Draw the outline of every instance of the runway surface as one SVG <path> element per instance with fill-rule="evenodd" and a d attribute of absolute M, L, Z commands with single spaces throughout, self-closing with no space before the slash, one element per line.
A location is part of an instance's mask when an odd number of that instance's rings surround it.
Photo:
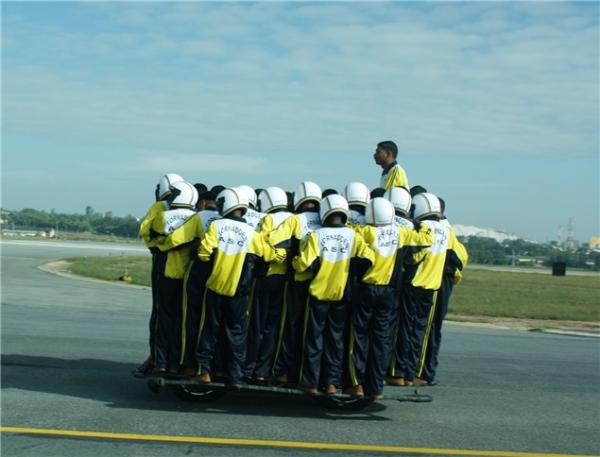
<path fill-rule="evenodd" d="M 141 255 L 138 247 L 98 243 L 2 241 L 1 399 L 2 415 L 2 456 L 109 456 L 212 455 L 226 456 L 353 455 L 480 455 L 514 457 L 533 454 L 600 454 L 600 340 L 594 339 L 456 325 L 446 325 L 439 374 L 440 386 L 428 388 L 435 401 L 427 404 L 384 402 L 358 413 L 339 413 L 320 409 L 311 399 L 231 394 L 212 404 L 186 403 L 168 393 L 154 394 L 128 373 L 147 356 L 147 322 L 150 310 L 150 291 L 60 277 L 38 270 L 37 266 L 60 258 L 89 255 Z M 319 449 L 324 444 L 357 446 L 355 450 Z"/>

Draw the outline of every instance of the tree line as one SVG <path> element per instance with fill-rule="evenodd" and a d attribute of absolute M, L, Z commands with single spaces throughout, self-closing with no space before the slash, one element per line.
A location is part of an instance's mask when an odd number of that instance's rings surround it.
<path fill-rule="evenodd" d="M 565 250 L 560 248 L 554 243 L 533 243 L 521 239 L 499 242 L 491 238 L 473 237 L 460 238 L 467 248 L 470 257 L 469 262 L 475 264 L 510 265 L 540 265 L 549 266 L 554 262 L 565 262 L 568 267 L 584 268 L 600 270 L 600 253 L 581 248 L 574 250 Z M 43 231 L 47 232 L 52 229 L 61 232 L 89 233 L 100 235 L 111 235 L 128 238 L 138 238 L 139 220 L 130 214 L 124 217 L 113 216 L 111 211 L 103 213 L 96 212 L 92 207 L 87 206 L 84 214 L 70 214 L 39 210 L 28 208 L 17 211 L 8 211 L 1 209 L 2 229 L 13 229 Z"/>
<path fill-rule="evenodd" d="M 130 214 L 124 217 L 113 216 L 112 212 L 101 213 L 94 211 L 92 207 L 88 206 L 84 214 L 69 214 L 27 208 L 17 211 L 9 211 L 2 209 L 2 229 L 9 229 L 33 230 L 49 232 L 52 228 L 59 233 L 62 231 L 80 233 L 89 233 L 101 235 L 111 235 L 129 238 L 137 238 L 139 227 L 139 220 Z"/>

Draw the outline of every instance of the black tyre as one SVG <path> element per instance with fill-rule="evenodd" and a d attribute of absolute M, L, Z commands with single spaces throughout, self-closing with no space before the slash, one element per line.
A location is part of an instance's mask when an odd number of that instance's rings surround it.
<path fill-rule="evenodd" d="M 374 401 L 371 397 L 341 398 L 334 396 L 318 396 L 316 399 L 321 406 L 327 409 L 349 411 L 359 411 L 364 409 L 371 405 Z"/>
<path fill-rule="evenodd" d="M 174 389 L 175 393 L 181 400 L 197 402 L 209 402 L 214 401 L 222 397 L 226 394 L 226 391 L 220 389 L 218 390 L 212 389 L 208 387 L 193 385 L 179 385 Z"/>

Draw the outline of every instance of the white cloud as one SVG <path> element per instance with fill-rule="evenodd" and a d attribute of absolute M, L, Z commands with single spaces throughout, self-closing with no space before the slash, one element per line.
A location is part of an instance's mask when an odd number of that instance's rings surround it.
<path fill-rule="evenodd" d="M 185 170 L 185 173 L 201 173 L 205 175 L 212 173 L 253 174 L 271 172 L 268 163 L 265 159 L 258 157 L 252 157 L 237 155 L 209 154 L 200 153 L 196 154 L 184 154 L 178 153 L 166 152 L 162 155 L 146 157 L 142 159 L 142 163 L 138 164 L 136 168 L 140 168 L 161 173 L 174 168 L 178 170 Z"/>
<path fill-rule="evenodd" d="M 429 4 L 425 7 L 384 4 L 180 4 L 170 6 L 162 4 L 125 4 L 102 8 L 105 27 L 99 33 L 34 26 L 9 27 L 10 50 L 46 54 L 66 65 L 44 61 L 28 66 L 13 58 L 4 68 L 4 101 L 5 129 L 140 148 L 171 148 L 188 153 L 199 150 L 223 153 L 319 150 L 332 153 L 357 152 L 379 137 L 397 138 L 402 147 L 420 153 L 537 155 L 575 152 L 591 155 L 597 153 L 598 95 L 598 25 L 571 5 L 457 4 Z M 128 30 L 110 30 L 111 20 L 128 26 Z"/>

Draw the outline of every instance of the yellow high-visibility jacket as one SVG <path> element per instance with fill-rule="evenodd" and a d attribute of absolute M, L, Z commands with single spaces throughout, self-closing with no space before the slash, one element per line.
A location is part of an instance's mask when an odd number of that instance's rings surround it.
<path fill-rule="evenodd" d="M 151 230 L 154 219 L 168 209 L 168 203 L 165 201 L 156 201 L 151 206 L 140 224 L 139 235 L 142 239 L 147 247 L 150 249 L 154 248 L 164 240 Z"/>
<path fill-rule="evenodd" d="M 262 220 L 258 229 L 259 233 L 266 239 L 269 239 L 270 234 L 289 218 L 293 216 L 293 214 L 287 211 L 280 211 L 278 212 L 266 214 Z M 285 263 L 270 263 L 267 273 L 267 277 L 275 274 L 284 275 L 288 272 L 287 264 Z"/>
<path fill-rule="evenodd" d="M 169 250 L 167 248 L 172 245 L 176 247 L 184 243 L 184 239 L 193 239 L 191 232 L 193 224 L 185 224 L 196 216 L 196 211 L 185 208 L 173 208 L 165 211 L 156 216 L 152 221 L 151 232 L 160 234 L 161 238 L 161 243 L 156 246 L 162 251 L 167 251 L 167 258 L 165 268 L 165 276 L 172 279 L 183 279 L 191 258 L 191 246 L 185 248 Z M 179 228 L 183 229 L 178 231 Z"/>
<path fill-rule="evenodd" d="M 217 210 L 204 210 L 197 213 L 167 236 L 163 242 L 158 246 L 161 251 L 165 252 L 180 248 L 196 240 L 200 241 L 204 238 L 209 226 L 213 221 L 221 218 Z"/>
<path fill-rule="evenodd" d="M 454 284 L 458 284 L 462 279 L 462 271 L 467 264 L 468 260 L 468 253 L 464 245 L 457 239 L 456 244 L 453 250 L 449 251 L 446 259 L 444 275 L 452 276 Z M 439 221 L 448 227 L 453 234 L 454 230 L 446 218 L 444 218 Z"/>
<path fill-rule="evenodd" d="M 402 265 L 397 265 L 398 251 L 406 247 L 411 247 L 414 251 L 418 248 L 426 248 L 432 245 L 433 241 L 433 236 L 431 230 L 426 224 L 422 224 L 418 232 L 416 230 L 402 227 L 394 223 L 386 226 L 365 226 L 360 232 L 366 242 L 374 252 L 374 262 L 372 266 L 363 277 L 362 281 L 367 284 L 378 285 L 389 285 L 393 277 L 400 273 L 398 269 L 402 269 Z"/>
<path fill-rule="evenodd" d="M 231 216 L 213 221 L 200 245 L 198 252 L 198 258 L 204 262 L 213 261 L 212 271 L 206 283 L 207 288 L 218 294 L 231 297 L 237 294 L 246 294 L 249 290 L 252 277 L 252 264 L 257 257 L 261 257 L 267 262 L 284 262 L 286 254 L 284 249 L 275 249 L 266 242 L 265 238 L 245 222 L 243 218 Z"/>
<path fill-rule="evenodd" d="M 318 269 L 309 286 L 309 295 L 323 301 L 339 301 L 343 299 L 347 284 L 350 270 L 351 259 L 356 258 L 367 259 L 370 263 L 374 263 L 374 254 L 362 237 L 350 227 L 340 226 L 342 227 L 323 227 L 311 233 L 301 247 L 300 254 L 291 261 L 296 272 L 303 272 L 314 266 L 314 264 L 318 259 Z"/>
<path fill-rule="evenodd" d="M 445 265 L 446 257 L 449 251 L 460 252 L 462 244 L 460 244 L 455 235 L 453 230 L 450 230 L 447 225 L 438 221 L 430 220 L 425 220 L 420 223 L 426 225 L 430 228 L 433 234 L 434 240 L 433 244 L 427 249 L 414 254 L 412 259 L 414 264 L 407 268 L 405 279 L 410 281 L 413 286 L 431 290 L 437 290 L 440 288 Z M 466 250 L 461 252 L 461 256 L 466 254 Z"/>
<path fill-rule="evenodd" d="M 321 227 L 320 217 L 318 211 L 306 211 L 301 213 L 295 214 L 287 219 L 276 229 L 269 234 L 268 240 L 271 245 L 275 247 L 284 247 L 290 249 L 292 257 L 299 253 L 300 242 L 306 239 L 309 234 Z M 298 282 L 310 280 L 312 277 L 312 272 L 308 270 L 300 273 L 296 271 L 293 279 Z"/>
<path fill-rule="evenodd" d="M 383 171 L 380 181 L 380 186 L 388 190 L 393 187 L 402 187 L 409 188 L 408 181 L 406 173 L 402 167 L 396 162 L 395 162 Z"/>

